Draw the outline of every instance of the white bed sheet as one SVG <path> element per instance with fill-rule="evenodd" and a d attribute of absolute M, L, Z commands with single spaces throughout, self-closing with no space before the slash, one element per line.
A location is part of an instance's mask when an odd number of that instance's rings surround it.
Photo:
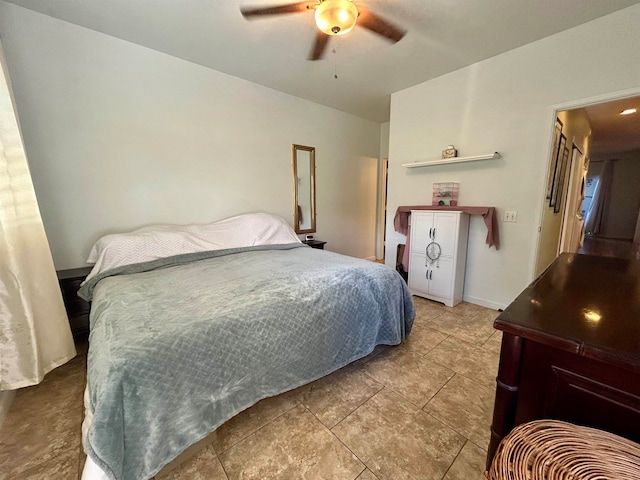
<path fill-rule="evenodd" d="M 94 244 L 87 260 L 87 264 L 94 264 L 93 268 L 84 281 L 86 282 L 99 273 L 125 265 L 140 263 L 182 254 L 242 247 L 273 244 L 299 243 L 300 241 L 293 229 L 280 216 L 264 213 L 254 213 L 241 215 L 212 223 L 206 224 L 176 225 L 156 225 L 142 228 L 126 233 L 104 235 Z"/>
<path fill-rule="evenodd" d="M 109 480 L 109 478 L 105 472 L 87 455 L 83 470 L 81 480 Z M 83 444 L 86 433 L 88 430 L 93 418 L 93 414 L 90 408 L 90 404 L 88 388 L 86 386 L 85 388 L 83 397 L 84 401 L 85 414 L 82 425 L 82 432 Z"/>
<path fill-rule="evenodd" d="M 83 470 L 81 480 L 109 480 L 105 472 L 89 457 L 87 457 Z"/>

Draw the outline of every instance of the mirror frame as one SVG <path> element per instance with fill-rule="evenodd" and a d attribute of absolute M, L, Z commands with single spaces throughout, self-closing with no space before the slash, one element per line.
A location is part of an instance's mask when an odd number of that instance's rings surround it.
<path fill-rule="evenodd" d="M 297 234 L 316 233 L 316 194 L 315 171 L 315 147 L 293 144 L 292 147 L 293 185 L 293 198 L 294 220 L 294 229 Z M 310 190 L 311 212 L 311 227 L 307 229 L 301 229 L 299 224 L 298 205 L 298 151 L 304 151 L 309 152 L 310 160 Z"/>

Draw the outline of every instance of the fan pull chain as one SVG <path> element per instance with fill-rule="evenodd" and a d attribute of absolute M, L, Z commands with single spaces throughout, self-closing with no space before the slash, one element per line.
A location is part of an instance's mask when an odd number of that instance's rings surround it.
<path fill-rule="evenodd" d="M 338 79 L 337 70 L 337 63 L 335 53 L 336 55 L 336 51 L 335 47 L 332 51 L 334 55 L 334 79 Z"/>

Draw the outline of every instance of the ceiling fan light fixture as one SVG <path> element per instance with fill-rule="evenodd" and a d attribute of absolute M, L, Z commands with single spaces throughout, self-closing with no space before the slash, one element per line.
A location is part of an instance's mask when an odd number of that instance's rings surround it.
<path fill-rule="evenodd" d="M 353 4 L 351 0 L 324 0 L 318 6 L 315 11 L 315 16 L 316 24 L 321 31 L 328 35 L 344 35 L 353 29 L 356 23 L 358 14 L 357 7 Z"/>

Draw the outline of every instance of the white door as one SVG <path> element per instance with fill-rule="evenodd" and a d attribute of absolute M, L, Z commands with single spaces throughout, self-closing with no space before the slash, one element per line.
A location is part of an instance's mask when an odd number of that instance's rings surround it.
<path fill-rule="evenodd" d="M 452 296 L 453 268 L 453 259 L 448 257 L 439 257 L 441 258 L 430 267 L 431 272 L 429 274 L 430 283 L 429 284 L 429 294 L 448 299 Z"/>
<path fill-rule="evenodd" d="M 433 230 L 433 212 L 414 212 L 411 216 L 411 251 L 423 254 L 425 254 L 426 245 L 431 242 L 430 235 Z"/>
<path fill-rule="evenodd" d="M 429 289 L 429 281 L 427 277 L 428 273 L 428 269 L 426 266 L 426 256 L 414 253 L 412 256 L 412 260 L 409 266 L 409 272 L 408 283 L 411 289 L 411 290 L 419 292 L 428 293 Z"/>
<path fill-rule="evenodd" d="M 459 216 L 461 215 L 447 212 L 439 212 L 434 214 L 433 223 L 434 230 L 433 233 L 433 240 L 441 246 L 441 255 L 446 256 L 454 256 L 455 252 L 457 227 Z"/>

